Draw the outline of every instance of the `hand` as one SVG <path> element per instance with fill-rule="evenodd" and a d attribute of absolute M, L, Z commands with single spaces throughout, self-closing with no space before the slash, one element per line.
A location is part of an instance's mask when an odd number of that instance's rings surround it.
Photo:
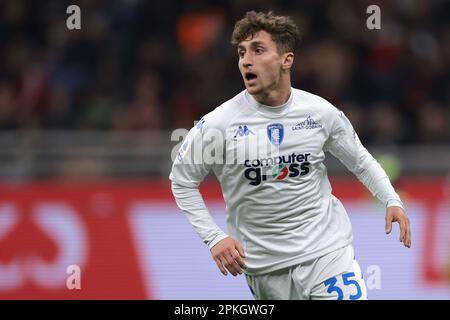
<path fill-rule="evenodd" d="M 409 248 L 411 247 L 411 229 L 409 219 L 405 212 L 402 208 L 397 206 L 388 207 L 386 213 L 386 224 L 385 228 L 386 234 L 390 234 L 392 229 L 392 222 L 398 222 L 400 227 L 400 242 L 403 242 L 404 245 Z"/>
<path fill-rule="evenodd" d="M 245 258 L 244 252 L 243 248 L 239 242 L 230 237 L 227 237 L 220 241 L 211 248 L 211 253 L 214 260 L 222 273 L 226 276 L 227 274 L 226 268 L 233 276 L 237 276 L 238 274 L 242 274 L 242 268 L 246 268 L 243 258 Z"/>

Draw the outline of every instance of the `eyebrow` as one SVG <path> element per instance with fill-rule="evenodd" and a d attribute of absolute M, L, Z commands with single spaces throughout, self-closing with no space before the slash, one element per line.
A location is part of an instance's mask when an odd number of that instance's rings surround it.
<path fill-rule="evenodd" d="M 260 45 L 266 46 L 264 45 L 266 44 L 260 41 L 252 41 L 249 46 L 254 48 L 255 47 L 259 46 Z M 245 46 L 244 46 L 240 44 L 239 44 L 237 48 L 238 50 L 243 49 L 245 49 Z"/>

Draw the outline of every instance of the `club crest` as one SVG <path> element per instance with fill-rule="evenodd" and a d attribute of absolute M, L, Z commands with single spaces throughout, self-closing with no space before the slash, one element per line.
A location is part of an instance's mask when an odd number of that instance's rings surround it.
<path fill-rule="evenodd" d="M 271 124 L 267 126 L 267 131 L 268 137 L 271 143 L 278 146 L 279 144 L 280 146 L 282 142 L 284 137 L 284 128 L 282 124 Z"/>

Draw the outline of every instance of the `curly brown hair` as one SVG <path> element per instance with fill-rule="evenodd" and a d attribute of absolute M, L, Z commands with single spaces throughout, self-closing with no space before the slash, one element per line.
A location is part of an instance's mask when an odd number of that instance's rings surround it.
<path fill-rule="evenodd" d="M 271 10 L 267 13 L 250 11 L 245 14 L 247 15 L 236 23 L 232 35 L 231 44 L 236 45 L 244 40 L 254 36 L 257 32 L 262 30 L 271 34 L 272 40 L 276 43 L 280 53 L 294 52 L 300 41 L 300 34 L 298 28 L 293 20 L 287 16 L 276 16 Z"/>

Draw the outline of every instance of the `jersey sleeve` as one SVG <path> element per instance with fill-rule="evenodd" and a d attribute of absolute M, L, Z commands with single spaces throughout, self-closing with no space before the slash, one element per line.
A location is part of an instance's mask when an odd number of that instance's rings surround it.
<path fill-rule="evenodd" d="M 353 128 L 350 122 L 343 112 L 333 107 L 329 123 L 330 127 L 329 137 L 324 146 L 324 151 L 328 151 L 332 154 L 344 164 L 348 170 L 355 174 L 358 179 L 365 185 L 367 189 L 387 207 L 394 206 L 398 206 L 404 208 L 403 204 L 398 195 L 395 191 L 387 175 L 384 170 L 362 144 L 357 134 Z"/>
<path fill-rule="evenodd" d="M 220 163 L 222 146 L 224 139 L 220 130 L 212 128 L 205 118 L 202 118 L 195 127 L 191 129 L 184 140 L 174 161 L 170 175 L 171 185 L 172 192 L 178 206 L 183 212 L 203 242 L 211 248 L 218 242 L 227 236 L 214 221 L 208 210 L 200 193 L 198 187 L 203 180 L 218 162 Z"/>

